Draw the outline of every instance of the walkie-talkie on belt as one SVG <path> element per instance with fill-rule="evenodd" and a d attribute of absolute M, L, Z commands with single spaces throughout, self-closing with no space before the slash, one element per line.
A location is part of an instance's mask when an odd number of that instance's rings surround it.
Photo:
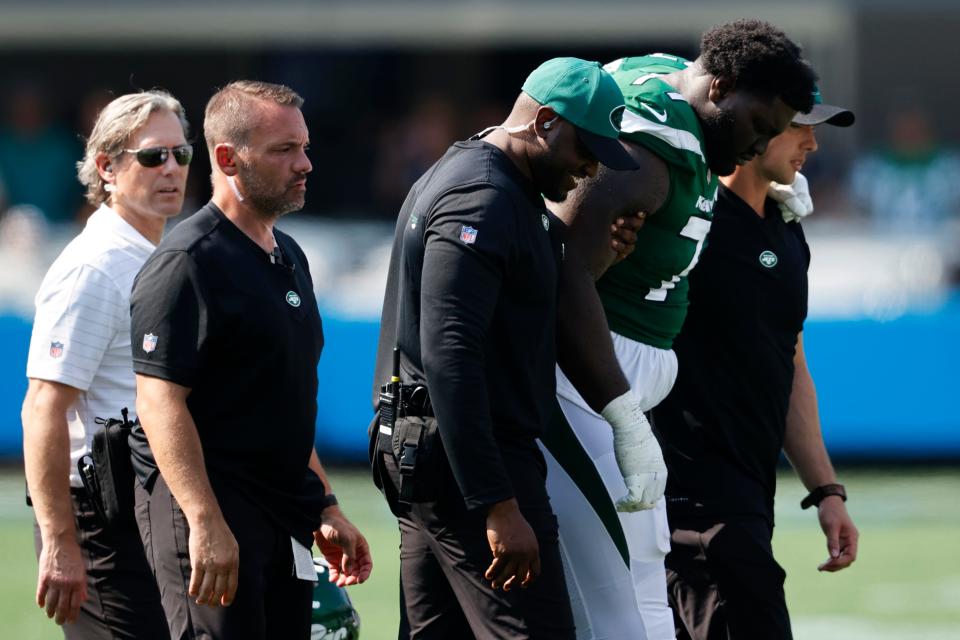
<path fill-rule="evenodd" d="M 389 383 L 381 386 L 379 399 L 380 417 L 379 428 L 380 432 L 386 435 L 391 435 L 398 415 L 401 391 L 400 376 L 400 349 L 397 345 L 393 351 L 393 367 L 391 379 Z"/>

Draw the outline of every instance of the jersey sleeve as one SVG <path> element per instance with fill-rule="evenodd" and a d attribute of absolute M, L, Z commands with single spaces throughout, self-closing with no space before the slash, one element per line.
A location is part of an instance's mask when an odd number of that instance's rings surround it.
<path fill-rule="evenodd" d="M 36 297 L 36 315 L 32 331 L 27 366 L 27 377 L 62 383 L 84 391 L 88 390 L 100 366 L 102 358 L 119 331 L 128 329 L 128 312 L 124 296 L 110 277 L 88 264 L 81 264 L 51 281 L 45 281 Z"/>
<path fill-rule="evenodd" d="M 663 59 L 647 56 L 639 59 L 625 59 L 614 72 L 613 76 L 624 94 L 626 107 L 621 125 L 621 137 L 646 147 L 668 164 L 683 170 L 695 172 L 700 165 L 706 163 L 699 122 L 692 108 L 679 92 L 662 80 L 660 76 L 682 68 L 681 63 L 666 65 Z"/>
<path fill-rule="evenodd" d="M 476 190 L 445 195 L 433 208 L 424 235 L 424 258 L 421 282 L 421 307 L 420 340 L 422 347 L 424 371 L 443 444 L 455 477 L 468 509 L 482 507 L 510 498 L 514 493 L 494 438 L 490 407 L 493 399 L 489 397 L 486 380 L 485 353 L 488 331 L 498 303 L 501 287 L 510 267 L 510 257 L 514 241 L 514 206 L 510 198 L 493 187 L 487 186 Z"/>
<path fill-rule="evenodd" d="M 136 373 L 159 378 L 187 387 L 194 387 L 202 362 L 209 333 L 211 311 L 208 304 L 208 297 L 198 276 L 198 269 L 192 257 L 181 251 L 169 251 L 153 255 L 135 279 L 131 298 L 131 341 L 133 356 L 133 368 Z"/>

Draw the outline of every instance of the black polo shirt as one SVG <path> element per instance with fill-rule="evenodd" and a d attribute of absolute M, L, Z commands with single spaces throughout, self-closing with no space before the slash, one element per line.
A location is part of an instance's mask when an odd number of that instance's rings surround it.
<path fill-rule="evenodd" d="M 535 439 L 543 433 L 555 401 L 555 334 L 556 300 L 563 224 L 546 209 L 541 194 L 500 149 L 481 140 L 456 143 L 414 186 L 401 209 L 397 225 L 384 305 L 374 389 L 389 380 L 392 348 L 399 343 L 402 354 L 402 380 L 407 383 L 424 383 L 428 386 L 441 437 L 454 476 L 468 508 L 482 507 L 514 496 L 498 447 L 517 446 L 536 451 Z"/>
<path fill-rule="evenodd" d="M 273 230 L 283 258 L 277 263 L 211 203 L 171 230 L 135 279 L 131 298 L 133 363 L 136 373 L 157 377 L 192 389 L 186 401 L 201 442 L 207 471 L 215 492 L 238 491 L 308 546 L 327 500 L 321 481 L 307 466 L 314 443 L 318 362 L 324 342 L 321 323 L 305 255 L 293 239 L 278 230 Z M 145 442 L 135 444 L 135 458 L 149 466 L 153 461 Z"/>
<path fill-rule="evenodd" d="M 712 228 L 698 266 L 690 273 L 689 313 L 674 346 L 679 362 L 678 378 L 670 395 L 653 413 L 669 470 L 667 492 L 669 511 L 675 515 L 691 513 L 763 515 L 772 521 L 776 465 L 781 451 L 793 379 L 795 349 L 807 312 L 807 271 L 811 257 L 800 223 L 785 223 L 777 204 L 768 198 L 765 203 L 765 217 L 761 217 L 734 192 L 721 186 L 715 207 Z"/>

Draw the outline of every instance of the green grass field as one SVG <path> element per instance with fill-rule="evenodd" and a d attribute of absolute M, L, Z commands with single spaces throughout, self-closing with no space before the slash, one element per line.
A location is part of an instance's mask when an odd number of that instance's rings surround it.
<path fill-rule="evenodd" d="M 827 555 L 815 514 L 798 509 L 803 489 L 790 473 L 781 474 L 774 550 L 788 574 L 787 595 L 797 640 L 941 640 L 960 637 L 960 470 L 906 470 L 851 470 L 840 473 L 851 496 L 848 506 L 861 532 L 860 559 L 849 570 L 836 574 L 819 574 L 815 568 Z M 367 583 L 349 590 L 361 615 L 364 640 L 394 639 L 397 621 L 398 549 L 399 536 L 393 519 L 363 469 L 333 469 L 330 477 L 345 511 L 364 531 L 374 551 L 374 574 Z M 4 579 L 0 584 L 0 635 L 5 639 L 51 639 L 63 636 L 33 603 L 36 574 L 30 510 L 24 506 L 22 471 L 14 467 L 0 472 L 0 556 Z"/>

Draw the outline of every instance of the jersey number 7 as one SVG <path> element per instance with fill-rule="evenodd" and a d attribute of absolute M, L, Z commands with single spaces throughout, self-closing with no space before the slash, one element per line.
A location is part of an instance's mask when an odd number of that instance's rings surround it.
<path fill-rule="evenodd" d="M 680 280 L 687 275 L 697 264 L 706 238 L 711 226 L 711 221 L 700 217 L 691 216 L 678 234 L 682 237 L 688 238 L 696 242 L 696 246 L 690 262 L 679 274 L 672 276 L 670 280 L 663 280 L 659 288 L 651 288 L 645 298 L 649 301 L 660 302 L 665 301 L 669 290 L 673 289 Z"/>

